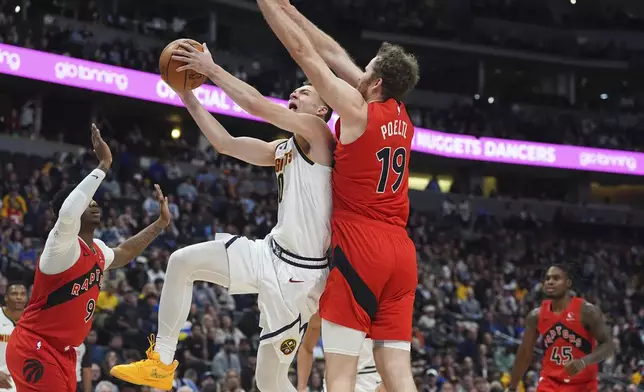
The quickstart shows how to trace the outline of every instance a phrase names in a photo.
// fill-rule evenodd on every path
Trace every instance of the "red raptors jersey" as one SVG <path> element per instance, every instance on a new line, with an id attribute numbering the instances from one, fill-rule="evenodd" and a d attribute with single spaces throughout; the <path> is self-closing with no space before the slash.
<path id="1" fill-rule="evenodd" d="M 41 337 L 58 350 L 65 351 L 78 346 L 82 343 L 90 331 L 105 264 L 104 255 L 98 246 L 94 246 L 95 251 L 89 248 L 84 241 L 78 239 L 81 247 L 81 254 L 75 264 L 67 270 L 55 275 L 47 275 L 36 269 L 34 285 L 30 301 L 18 323 L 18 328 L 23 328 Z"/>
<path id="2" fill-rule="evenodd" d="M 333 191 L 334 216 L 347 212 L 405 228 L 409 215 L 408 180 L 408 168 L 414 129 L 404 105 L 392 99 L 382 102 L 373 102 L 368 104 L 368 120 L 366 130 L 357 140 L 349 144 L 340 144 L 340 119 L 336 124 L 336 134 L 338 141 L 334 154 L 334 166 L 332 175 Z"/>
<path id="3" fill-rule="evenodd" d="M 575 359 L 580 359 L 591 353 L 595 347 L 596 343 L 590 331 L 586 329 L 581 320 L 581 310 L 584 300 L 578 297 L 573 297 L 566 310 L 558 314 L 551 311 L 551 300 L 543 300 L 539 315 L 538 330 L 542 337 L 544 349 L 542 364 L 541 376 L 546 376 L 564 383 L 584 383 L 597 379 L 598 365 L 590 365 L 573 378 L 563 369 L 566 363 Z"/>

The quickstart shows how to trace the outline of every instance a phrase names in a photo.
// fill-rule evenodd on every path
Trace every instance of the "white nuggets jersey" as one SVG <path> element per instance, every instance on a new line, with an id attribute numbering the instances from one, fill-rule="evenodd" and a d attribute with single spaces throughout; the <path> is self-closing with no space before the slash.
<path id="1" fill-rule="evenodd" d="M 304 154 L 293 136 L 277 146 L 275 154 L 275 170 L 277 178 L 278 192 L 278 220 L 270 235 L 283 248 L 302 257 L 320 258 L 325 256 L 330 245 L 331 235 L 330 223 L 332 204 L 331 191 L 331 167 L 316 164 Z"/>
<path id="2" fill-rule="evenodd" d="M 6 362 L 6 354 L 7 344 L 10 336 L 15 327 L 15 323 L 4 313 L 4 308 L 0 308 L 0 371 L 8 373 L 8 370 Z"/>
<path id="3" fill-rule="evenodd" d="M 9 373 L 6 360 L 6 355 L 7 345 L 9 338 L 15 327 L 14 321 L 9 318 L 4 312 L 4 308 L 0 308 L 0 371 L 8 374 Z M 2 390 L 8 392 L 15 392 L 15 385 L 14 388 Z"/>

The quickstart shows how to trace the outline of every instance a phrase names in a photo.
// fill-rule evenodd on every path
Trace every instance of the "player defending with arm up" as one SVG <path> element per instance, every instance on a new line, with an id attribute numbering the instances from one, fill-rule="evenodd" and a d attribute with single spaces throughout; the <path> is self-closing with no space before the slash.
<path id="1" fill-rule="evenodd" d="M 543 338 L 544 352 L 541 372 L 537 388 L 538 392 L 586 392 L 597 391 L 597 383 L 598 363 L 613 355 L 614 349 L 609 329 L 599 308 L 578 297 L 570 296 L 569 291 L 572 283 L 567 268 L 556 265 L 547 270 L 543 286 L 544 293 L 547 298 L 540 307 L 532 310 L 526 318 L 524 335 L 516 357 L 508 390 L 515 391 L 532 361 L 534 347 L 539 337 Z"/>
<path id="2" fill-rule="evenodd" d="M 334 154 L 332 240 L 334 267 L 330 273 L 325 291 L 320 300 L 320 311 L 326 362 L 326 385 L 330 392 L 346 391 L 355 388 L 358 358 L 367 333 L 373 338 L 375 362 L 387 389 L 394 391 L 416 391 L 411 371 L 410 348 L 413 305 L 417 281 L 417 272 L 415 247 L 405 229 L 409 212 L 408 183 L 408 167 L 414 130 L 402 99 L 419 81 L 417 60 L 398 46 L 385 43 L 358 78 L 356 69 L 350 70 L 349 83 L 335 76 L 302 30 L 288 14 L 289 5 L 282 0 L 258 0 L 258 5 L 271 28 L 326 102 L 341 116 L 335 128 L 338 141 Z"/>
<path id="3" fill-rule="evenodd" d="M 9 341 L 7 352 L 9 370 L 19 391 L 37 391 L 46 390 L 71 392 L 76 390 L 76 354 L 74 348 L 80 345 L 90 330 L 104 269 L 124 266 L 146 248 L 169 223 L 171 216 L 160 188 L 156 187 L 157 199 L 161 205 L 161 215 L 157 221 L 117 247 L 110 250 L 102 241 L 93 238 L 95 229 L 100 225 L 100 208 L 92 198 L 112 164 L 112 156 L 108 146 L 103 140 L 98 129 L 92 125 L 92 145 L 100 164 L 80 184 L 63 189 L 53 198 L 52 207 L 58 218 L 48 237 L 37 266 L 31 300 Z"/>

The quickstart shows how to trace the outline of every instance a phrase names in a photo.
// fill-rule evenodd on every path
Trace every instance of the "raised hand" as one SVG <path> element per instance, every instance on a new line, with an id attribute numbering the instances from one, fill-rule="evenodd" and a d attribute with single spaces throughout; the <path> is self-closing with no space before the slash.
<path id="1" fill-rule="evenodd" d="M 92 124 L 92 135 L 91 137 L 93 150 L 97 157 L 99 161 L 99 163 L 107 169 L 111 166 L 112 162 L 112 155 L 109 147 L 105 141 L 101 137 L 100 131 L 95 124 Z"/>
<path id="2" fill-rule="evenodd" d="M 186 42 L 179 43 L 179 49 L 174 50 L 172 53 L 172 59 L 182 62 L 186 64 L 176 69 L 179 72 L 186 70 L 192 70 L 206 76 L 208 72 L 215 64 L 206 43 L 201 44 L 204 50 L 202 53 Z"/>
<path id="3" fill-rule="evenodd" d="M 159 223 L 160 223 L 166 227 L 169 225 L 172 219 L 172 216 L 168 206 L 168 202 L 161 189 L 159 185 L 155 184 L 154 186 L 155 190 L 155 196 L 156 200 L 160 203 L 160 215 L 158 219 Z"/>

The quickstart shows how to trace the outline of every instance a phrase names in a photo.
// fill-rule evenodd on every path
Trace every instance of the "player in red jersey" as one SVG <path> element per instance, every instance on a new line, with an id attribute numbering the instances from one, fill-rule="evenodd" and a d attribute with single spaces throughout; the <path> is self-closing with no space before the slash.
<path id="1" fill-rule="evenodd" d="M 339 45 L 302 16 L 285 0 L 258 0 L 259 6 L 269 25 L 322 97 L 340 115 L 336 131 L 338 141 L 334 155 L 332 237 L 333 267 L 320 302 L 320 312 L 326 363 L 326 385 L 330 392 L 353 390 L 356 382 L 357 362 L 363 341 L 367 335 L 374 340 L 374 359 L 388 391 L 416 391 L 409 356 L 413 305 L 417 281 L 416 249 L 406 230 L 409 209 L 408 188 L 408 167 L 414 130 L 402 99 L 419 81 L 419 68 L 415 58 L 400 47 L 385 43 L 363 71 L 358 68 Z M 345 80 L 336 77 L 324 60 Z"/>
<path id="2" fill-rule="evenodd" d="M 74 348 L 83 342 L 90 330 L 104 270 L 124 266 L 143 251 L 169 224 L 171 216 L 160 188 L 156 186 L 157 199 L 160 204 L 160 216 L 157 221 L 112 250 L 93 235 L 100 224 L 100 209 L 92 198 L 112 164 L 112 156 L 108 146 L 101 137 L 98 129 L 92 125 L 92 145 L 100 163 L 79 185 L 61 190 L 53 199 L 52 206 L 57 218 L 54 228 L 49 234 L 35 272 L 35 279 L 30 301 L 12 334 L 7 349 L 7 365 L 18 392 L 35 391 L 71 392 L 76 390 L 76 352 Z"/>
<path id="3" fill-rule="evenodd" d="M 516 357 L 509 386 L 510 392 L 515 390 L 532 361 L 533 349 L 541 335 L 544 348 L 541 371 L 537 388 L 537 392 L 585 392 L 598 391 L 598 363 L 610 357 L 614 350 L 609 328 L 600 309 L 580 298 L 570 295 L 571 279 L 565 266 L 555 265 L 547 269 L 543 285 L 543 292 L 548 299 L 543 301 L 541 306 L 531 311 L 526 318 L 524 335 Z"/>

